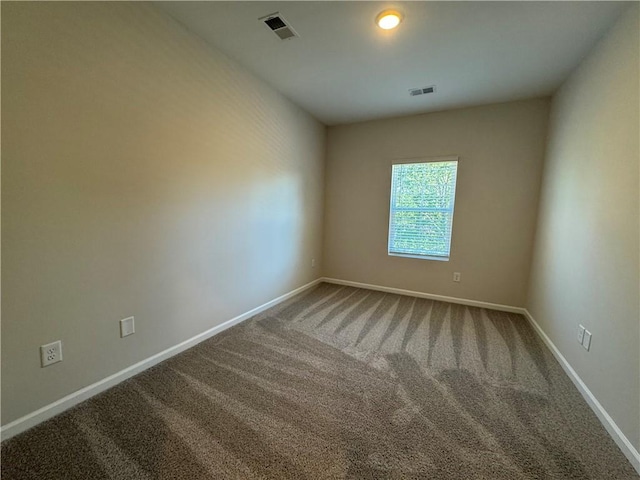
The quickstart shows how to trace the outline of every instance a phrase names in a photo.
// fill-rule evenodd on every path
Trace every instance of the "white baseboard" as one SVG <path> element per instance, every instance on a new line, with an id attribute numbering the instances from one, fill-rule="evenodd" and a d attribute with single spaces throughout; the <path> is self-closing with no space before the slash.
<path id="1" fill-rule="evenodd" d="M 332 278 L 323 277 L 322 281 L 329 283 L 367 289 L 415 297 L 424 298 L 446 302 L 471 306 L 509 312 L 513 313 L 524 314 L 524 308 L 480 301 L 439 295 L 407 290 L 396 288 L 362 283 Z"/>
<path id="2" fill-rule="evenodd" d="M 534 329 L 551 351 L 566 373 L 572 381 L 605 428 L 610 435 L 638 473 L 640 474 L 640 454 L 620 429 L 611 417 L 589 389 L 551 340 L 545 333 L 526 308 L 523 313 Z"/>
<path id="3" fill-rule="evenodd" d="M 98 394 L 135 375 L 229 328 L 318 284 L 323 280 L 319 278 L 236 317 L 235 317 L 193 337 L 90 385 L 68 395 L 56 401 L 5 425 L 0 428 L 0 437 L 3 441 L 29 429 Z"/>

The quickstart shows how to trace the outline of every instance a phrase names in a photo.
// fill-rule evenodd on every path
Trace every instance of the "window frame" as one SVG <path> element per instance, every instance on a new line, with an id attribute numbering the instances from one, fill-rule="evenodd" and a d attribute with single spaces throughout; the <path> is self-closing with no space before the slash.
<path id="1" fill-rule="evenodd" d="M 447 155 L 449 156 L 425 157 L 419 157 L 396 159 L 392 160 L 390 171 L 389 206 L 388 212 L 389 216 L 388 222 L 387 243 L 387 256 L 425 260 L 449 261 L 451 257 L 451 248 L 453 236 L 453 227 L 454 221 L 458 179 L 459 156 L 455 155 Z M 449 237 L 449 256 L 428 255 L 424 255 L 409 253 L 390 252 L 391 241 L 393 202 L 394 197 L 393 194 L 394 181 L 393 168 L 395 165 L 416 164 L 447 162 L 455 161 L 457 163 L 456 168 L 456 180 L 453 189 L 453 204 L 451 210 L 451 234 Z"/>

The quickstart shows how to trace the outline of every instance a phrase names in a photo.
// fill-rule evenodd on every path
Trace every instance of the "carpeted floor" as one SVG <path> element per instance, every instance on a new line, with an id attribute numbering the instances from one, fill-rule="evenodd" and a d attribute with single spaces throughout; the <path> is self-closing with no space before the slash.
<path id="1" fill-rule="evenodd" d="M 637 479 L 637 475 L 546 348 L 522 316 L 488 310 L 328 284 L 322 284 L 163 363 L 2 445 L 2 479 L 284 479 L 598 479 Z"/>

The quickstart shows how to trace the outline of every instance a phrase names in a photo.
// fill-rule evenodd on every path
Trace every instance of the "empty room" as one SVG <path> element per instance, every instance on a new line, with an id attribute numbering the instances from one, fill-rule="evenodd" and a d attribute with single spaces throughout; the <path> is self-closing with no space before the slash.
<path id="1" fill-rule="evenodd" d="M 535 480 L 552 479 L 628 480 L 640 478 L 640 6 L 638 2 L 241 1 L 75 2 L 1 1 L 1 364 L 0 473 L 2 480 L 334 479 Z"/>

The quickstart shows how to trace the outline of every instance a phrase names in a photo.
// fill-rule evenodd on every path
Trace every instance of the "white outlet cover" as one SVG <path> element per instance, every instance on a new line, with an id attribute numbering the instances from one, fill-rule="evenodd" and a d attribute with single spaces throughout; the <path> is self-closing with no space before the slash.
<path id="1" fill-rule="evenodd" d="M 459 272 L 454 272 L 453 275 L 453 281 L 456 282 L 460 282 L 461 280 L 461 273 Z"/>
<path id="2" fill-rule="evenodd" d="M 45 367 L 62 361 L 62 347 L 60 340 L 49 344 L 43 345 L 40 348 L 41 362 L 41 366 Z"/>
<path id="3" fill-rule="evenodd" d="M 585 327 L 581 325 L 579 325 L 579 329 L 577 337 L 578 343 L 583 344 L 584 340 L 585 331 Z"/>
<path id="4" fill-rule="evenodd" d="M 134 316 L 120 320 L 120 332 L 121 338 L 131 335 L 135 333 L 135 329 Z"/>
<path id="5" fill-rule="evenodd" d="M 592 335 L 588 330 L 585 330 L 584 334 L 584 338 L 582 343 L 585 349 L 588 351 L 590 350 L 590 347 Z"/>

